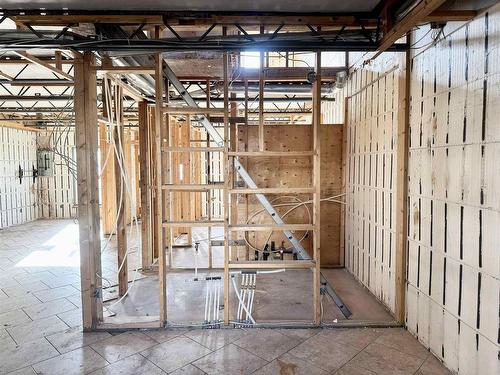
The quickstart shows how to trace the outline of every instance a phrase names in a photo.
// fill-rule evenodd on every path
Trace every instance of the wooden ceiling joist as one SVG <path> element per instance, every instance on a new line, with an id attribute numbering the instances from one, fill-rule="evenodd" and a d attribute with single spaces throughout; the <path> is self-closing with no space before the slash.
<path id="1" fill-rule="evenodd" d="M 372 58 L 372 60 L 388 49 L 398 40 L 411 30 L 417 24 L 425 20 L 425 18 L 440 7 L 446 0 L 421 0 L 403 19 L 393 25 L 385 34 L 375 54 Z"/>
<path id="2" fill-rule="evenodd" d="M 132 25 L 136 24 L 157 25 L 163 25 L 163 17 L 160 15 L 21 15 L 17 16 L 12 16 L 11 19 L 18 24 L 28 24 L 32 26 L 65 26 L 70 24 L 89 23 L 128 24 Z"/>

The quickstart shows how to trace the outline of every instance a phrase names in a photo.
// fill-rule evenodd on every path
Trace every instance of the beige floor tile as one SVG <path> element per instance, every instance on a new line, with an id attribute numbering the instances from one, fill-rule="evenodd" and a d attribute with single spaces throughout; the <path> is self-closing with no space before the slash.
<path id="1" fill-rule="evenodd" d="M 82 307 L 81 293 L 79 292 L 78 292 L 66 297 L 66 298 L 76 306 L 80 308 Z"/>
<path id="2" fill-rule="evenodd" d="M 233 344 L 230 344 L 192 363 L 194 365 L 208 374 L 221 375 L 250 374 L 259 368 L 265 365 L 266 361 Z"/>
<path id="3" fill-rule="evenodd" d="M 8 331 L 3 330 L 1 331 L 0 332 L 0 349 L 9 348 L 14 348 L 18 345 L 16 343 L 7 332 Z"/>
<path id="4" fill-rule="evenodd" d="M 189 364 L 170 373 L 169 375 L 202 375 L 206 374 L 205 372 L 194 366 L 190 364 Z"/>
<path id="5" fill-rule="evenodd" d="M 32 365 L 33 364 L 47 359 L 59 355 L 58 351 L 48 342 L 44 338 L 28 342 L 17 347 L 9 348 L 3 348 L 0 352 L 0 374 L 3 374 Z"/>
<path id="6" fill-rule="evenodd" d="M 147 335 L 159 343 L 163 343 L 164 342 L 185 334 L 189 330 L 185 329 L 158 329 L 154 330 L 142 331 Z"/>
<path id="7" fill-rule="evenodd" d="M 22 369 L 14 371 L 15 372 L 11 372 L 7 375 L 34 375 L 36 374 L 31 365 Z"/>
<path id="8" fill-rule="evenodd" d="M 68 326 L 73 327 L 81 326 L 82 324 L 82 310 L 80 309 L 77 309 L 69 311 L 63 313 L 57 314 L 58 317 L 65 322 Z"/>
<path id="9" fill-rule="evenodd" d="M 335 372 L 334 371 L 334 375 L 377 375 L 376 373 L 360 367 L 356 367 L 350 363 L 345 364 L 342 368 Z"/>
<path id="10" fill-rule="evenodd" d="M 59 332 L 66 330 L 69 327 L 56 316 L 40 319 L 32 322 L 10 328 L 7 329 L 11 335 L 18 344 L 25 343 L 31 341 Z"/>
<path id="11" fill-rule="evenodd" d="M 402 352 L 408 354 L 424 359 L 428 357 L 429 351 L 422 346 L 415 337 L 411 335 L 408 331 L 403 328 L 394 328 L 386 330 L 386 331 L 375 341 Z"/>
<path id="12" fill-rule="evenodd" d="M 22 309 L 18 309 L 6 313 L 0 314 L 0 326 L 3 327 L 15 326 L 17 325 L 26 323 L 31 321 L 31 320 L 25 313 Z"/>
<path id="13" fill-rule="evenodd" d="M 61 298 L 68 297 L 79 291 L 71 286 L 63 286 L 57 288 L 49 289 L 33 293 L 35 296 L 43 302 L 47 302 Z"/>
<path id="14" fill-rule="evenodd" d="M 146 359 L 146 358 L 139 354 L 135 354 L 91 373 L 91 375 L 157 375 L 166 374 L 162 370 Z"/>
<path id="15" fill-rule="evenodd" d="M 278 331 L 283 334 L 287 336 L 291 337 L 300 341 L 303 341 L 310 338 L 315 335 L 322 331 L 322 329 L 311 328 L 309 329 L 279 329 Z"/>
<path id="16" fill-rule="evenodd" d="M 316 367 L 311 364 L 288 353 L 285 354 L 274 360 L 270 363 L 258 370 L 253 374 L 258 375 L 273 375 L 277 374 L 284 375 L 327 375 L 328 373 L 320 368 Z"/>
<path id="17" fill-rule="evenodd" d="M 210 353 L 211 351 L 203 346 L 188 338 L 184 337 L 178 337 L 165 342 L 142 352 L 141 354 L 143 355 L 160 368 L 167 372 L 171 372 L 188 364 Z"/>
<path id="18" fill-rule="evenodd" d="M 1 301 L 3 302 L 0 305 L 0 314 L 1 314 L 21 308 L 30 306 L 41 303 L 39 299 L 30 294 L 22 296 L 9 298 Z"/>
<path id="19" fill-rule="evenodd" d="M 407 354 L 378 343 L 372 343 L 355 357 L 352 361 L 351 364 L 358 367 L 361 367 L 382 375 L 396 375 L 414 374 L 425 360 Z"/>
<path id="20" fill-rule="evenodd" d="M 300 343 L 300 341 L 284 335 L 276 330 L 268 329 L 251 329 L 243 337 L 235 342 L 236 345 L 247 350 L 252 353 L 268 361 L 271 361 Z"/>
<path id="21" fill-rule="evenodd" d="M 34 370 L 37 374 L 52 375 L 70 375 L 74 374 L 76 375 L 88 373 L 105 366 L 108 364 L 101 356 L 89 347 L 81 348 L 33 365 Z"/>
<path id="22" fill-rule="evenodd" d="M 318 334 L 304 342 L 290 351 L 290 354 L 309 362 L 315 366 L 327 371 L 333 371 L 338 369 L 353 358 L 359 351 L 359 350 L 345 343 L 336 343 L 331 340 L 326 339 Z"/>
<path id="23" fill-rule="evenodd" d="M 131 331 L 132 332 L 127 332 L 117 335 L 90 345 L 95 350 L 110 363 L 115 362 L 144 350 L 158 343 L 144 334 L 139 332 Z"/>
<path id="24" fill-rule="evenodd" d="M 28 307 L 23 309 L 26 314 L 33 320 L 39 319 L 65 312 L 77 309 L 71 302 L 64 298 L 59 299 Z"/>
<path id="25" fill-rule="evenodd" d="M 444 366 L 437 358 L 430 354 L 428 357 L 419 369 L 414 375 L 452 375 L 452 373 L 447 369 Z"/>
<path id="26" fill-rule="evenodd" d="M 60 353 L 64 353 L 101 341 L 112 336 L 107 332 L 83 332 L 81 327 L 74 327 L 58 333 L 45 337 Z"/>
<path id="27" fill-rule="evenodd" d="M 49 287 L 41 281 L 36 281 L 34 282 L 28 283 L 21 285 L 14 286 L 3 288 L 1 289 L 10 297 L 15 297 L 24 295 L 40 291 L 49 289 Z"/>
<path id="28" fill-rule="evenodd" d="M 191 330 L 184 335 L 190 338 L 204 346 L 212 350 L 216 350 L 235 341 L 239 339 L 247 333 L 249 333 L 241 329 L 216 329 L 212 330 Z"/>
<path id="29" fill-rule="evenodd" d="M 341 329 L 325 329 L 321 331 L 318 335 L 328 341 L 339 343 L 344 343 L 349 345 L 359 350 L 361 350 L 374 341 L 381 335 L 381 330 L 371 328 L 353 329 L 355 328 Z"/>

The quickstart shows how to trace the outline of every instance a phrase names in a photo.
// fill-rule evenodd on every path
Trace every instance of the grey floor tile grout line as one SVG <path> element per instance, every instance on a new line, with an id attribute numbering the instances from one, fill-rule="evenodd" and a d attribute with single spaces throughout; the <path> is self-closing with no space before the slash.
<path id="1" fill-rule="evenodd" d="M 137 352 L 139 353 L 135 353 L 137 354 L 143 358 L 148 362 L 150 363 L 161 371 L 164 372 L 166 372 L 157 365 L 146 357 L 140 352 Z M 118 363 L 119 361 L 115 362 L 113 363 Z M 106 365 L 105 367 L 107 367 Z"/>

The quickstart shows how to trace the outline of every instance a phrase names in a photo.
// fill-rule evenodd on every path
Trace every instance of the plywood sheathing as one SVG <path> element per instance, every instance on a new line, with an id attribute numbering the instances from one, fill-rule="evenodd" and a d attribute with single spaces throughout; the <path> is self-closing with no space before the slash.
<path id="1" fill-rule="evenodd" d="M 242 158 L 247 170 L 260 188 L 282 187 L 283 188 L 312 186 L 312 162 L 311 157 L 288 157 L 246 157 Z M 325 197 L 341 193 L 341 159 L 342 125 L 321 125 L 321 196 Z M 265 150 L 276 151 L 307 151 L 311 149 L 312 126 L 294 125 L 266 125 L 264 129 Z M 322 266 L 339 265 L 339 247 L 340 205 L 335 203 L 321 202 L 321 232 Z M 239 126 L 238 133 L 238 146 L 240 150 L 258 151 L 258 126 Z M 249 215 L 263 208 L 252 195 L 248 195 L 248 210 L 246 204 L 238 204 L 238 223 L 245 223 Z M 308 223 L 308 217 L 305 208 L 298 208 L 284 218 L 286 223 Z M 254 232 L 249 234 L 249 241 L 253 244 L 258 244 L 261 250 L 269 233 Z M 271 219 L 268 214 L 264 213 L 255 217 L 254 223 L 270 223 Z M 285 238 L 277 231 L 271 238 L 278 248 Z M 308 251 L 312 250 L 311 235 L 302 243 Z M 311 195 L 301 194 L 297 196 L 303 200 L 311 200 Z M 277 209 L 281 213 L 286 212 L 289 207 Z M 270 200 L 279 195 L 269 195 Z M 285 246 L 290 247 L 289 243 L 285 240 Z M 284 200 L 276 203 L 287 202 Z"/>

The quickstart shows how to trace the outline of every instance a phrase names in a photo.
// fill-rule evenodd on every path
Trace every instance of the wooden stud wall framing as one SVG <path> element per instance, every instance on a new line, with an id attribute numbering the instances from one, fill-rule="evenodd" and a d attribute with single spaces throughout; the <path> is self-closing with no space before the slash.
<path id="1" fill-rule="evenodd" d="M 500 374 L 498 316 L 500 281 L 499 277 L 500 247 L 500 123 L 498 119 L 500 76 L 500 6 L 498 4 L 472 21 L 461 26 L 450 24 L 444 28 L 446 39 L 427 49 L 412 51 L 410 131 L 408 163 L 409 174 L 408 191 L 408 275 L 406 295 L 407 310 L 406 323 L 408 330 L 452 371 L 458 374 Z M 425 26 L 414 33 L 413 40 L 418 40 L 429 30 Z M 423 38 L 422 43 L 426 45 L 430 39 Z"/>

